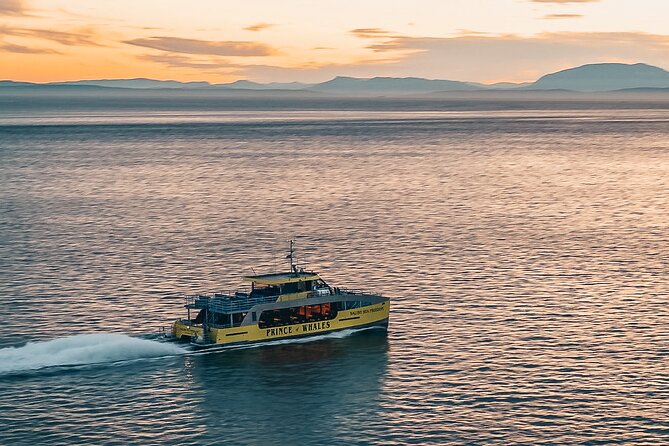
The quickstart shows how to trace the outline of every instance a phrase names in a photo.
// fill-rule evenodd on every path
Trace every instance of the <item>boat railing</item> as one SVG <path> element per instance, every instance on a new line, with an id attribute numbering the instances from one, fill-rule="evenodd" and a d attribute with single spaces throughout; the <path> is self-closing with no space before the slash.
<path id="1" fill-rule="evenodd" d="M 279 296 L 260 296 L 252 297 L 247 293 L 235 292 L 237 293 L 225 293 L 203 294 L 186 296 L 186 307 L 193 309 L 207 309 L 214 312 L 221 313 L 230 313 L 246 311 L 255 305 L 275 302 Z"/>
<path id="2" fill-rule="evenodd" d="M 251 297 L 248 293 L 238 292 L 221 293 L 203 294 L 192 295 L 186 296 L 186 307 L 193 309 L 207 309 L 214 312 L 225 313 L 243 312 L 248 310 L 255 305 L 276 302 L 279 296 L 259 296 Z M 381 293 L 370 290 L 364 290 L 344 288 L 331 288 L 333 295 L 338 295 L 347 294 L 357 296 L 383 296 Z"/>
<path id="3" fill-rule="evenodd" d="M 335 294 L 347 294 L 365 296 L 376 296 L 383 297 L 382 293 L 371 290 L 350 289 L 348 288 L 335 288 Z"/>

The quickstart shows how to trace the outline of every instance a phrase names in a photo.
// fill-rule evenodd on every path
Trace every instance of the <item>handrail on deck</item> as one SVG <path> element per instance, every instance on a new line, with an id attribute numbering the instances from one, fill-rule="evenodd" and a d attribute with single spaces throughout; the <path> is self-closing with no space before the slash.
<path id="1" fill-rule="evenodd" d="M 349 294 L 367 296 L 376 296 L 383 297 L 383 293 L 377 292 L 373 290 L 363 290 L 344 288 L 338 288 L 340 292 L 339 294 Z"/>
<path id="2" fill-rule="evenodd" d="M 259 296 L 251 298 L 249 293 L 234 292 L 236 293 L 219 293 L 190 295 L 185 297 L 186 301 L 186 307 L 193 309 L 207 309 L 215 312 L 228 313 L 237 311 L 242 312 L 248 310 L 255 305 L 276 302 L 280 295 L 268 296 Z M 371 291 L 350 289 L 346 288 L 331 288 L 332 295 L 337 295 L 348 294 L 356 296 L 384 296 L 380 293 Z"/>
<path id="3" fill-rule="evenodd" d="M 199 309 L 207 309 L 211 311 L 226 313 L 238 311 L 245 311 L 258 304 L 275 302 L 278 296 L 260 296 L 251 298 L 247 293 L 238 293 L 234 295 L 216 293 L 212 295 L 203 294 L 199 295 L 186 296 L 186 306 L 190 308 Z"/>

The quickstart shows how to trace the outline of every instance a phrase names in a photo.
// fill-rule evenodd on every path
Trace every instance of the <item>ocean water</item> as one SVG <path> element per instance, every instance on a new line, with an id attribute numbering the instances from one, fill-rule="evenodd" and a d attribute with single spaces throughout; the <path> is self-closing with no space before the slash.
<path id="1" fill-rule="evenodd" d="M 376 107 L 222 107 L 159 109 L 26 105 L 16 101 L 0 110 L 0 444 L 140 444 L 538 444 L 669 443 L 669 106 L 627 107 L 616 104 L 536 105 L 448 109 L 431 103 L 400 109 L 387 104 Z M 156 332 L 183 314 L 184 293 L 236 289 L 243 274 L 285 268 L 287 239 L 297 239 L 298 260 L 335 285 L 373 290 L 392 297 L 390 331 L 344 332 L 311 340 L 204 353 L 161 341 Z"/>

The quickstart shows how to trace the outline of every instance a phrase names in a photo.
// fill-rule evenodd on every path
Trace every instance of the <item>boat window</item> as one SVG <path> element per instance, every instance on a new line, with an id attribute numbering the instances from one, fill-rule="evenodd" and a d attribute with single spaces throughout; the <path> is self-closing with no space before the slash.
<path id="1" fill-rule="evenodd" d="M 337 306 L 329 303 L 287 308 L 275 310 L 266 310 L 261 313 L 258 322 L 259 328 L 264 328 L 303 323 L 322 321 L 334 319 L 337 315 Z"/>
<path id="2" fill-rule="evenodd" d="M 302 292 L 307 291 L 311 291 L 312 289 L 312 281 L 306 281 L 302 282 L 298 282 L 298 291 Z"/>
<path id="3" fill-rule="evenodd" d="M 205 310 L 203 308 L 197 315 L 195 319 L 192 322 L 196 324 L 200 324 L 203 323 L 204 318 L 205 314 Z"/>
<path id="4" fill-rule="evenodd" d="M 221 326 L 230 326 L 230 316 L 229 314 L 219 313 L 213 313 L 213 320 L 214 324 Z"/>
<path id="5" fill-rule="evenodd" d="M 280 290 L 279 286 L 275 285 L 259 284 L 254 282 L 252 291 L 250 295 L 252 297 L 273 296 L 277 296 L 280 294 Z"/>
<path id="6" fill-rule="evenodd" d="M 246 315 L 246 313 L 234 313 L 232 314 L 233 318 L 233 326 L 239 326 Z"/>
<path id="7" fill-rule="evenodd" d="M 344 302 L 340 302 L 341 307 L 339 308 L 347 310 L 359 308 L 372 305 L 372 302 L 368 301 L 346 301 Z"/>
<path id="8" fill-rule="evenodd" d="M 342 302 L 344 308 L 342 309 L 348 310 L 358 308 L 360 308 L 361 304 L 361 302 L 359 301 L 344 301 L 346 302 Z"/>
<path id="9" fill-rule="evenodd" d="M 288 294 L 302 292 L 311 291 L 313 287 L 313 281 L 300 281 L 298 282 L 294 282 L 282 284 L 281 289 L 281 294 Z"/>
<path id="10" fill-rule="evenodd" d="M 299 291 L 298 285 L 299 287 L 299 282 L 294 282 L 290 283 L 286 283 L 281 285 L 281 294 L 285 294 L 296 293 Z"/>

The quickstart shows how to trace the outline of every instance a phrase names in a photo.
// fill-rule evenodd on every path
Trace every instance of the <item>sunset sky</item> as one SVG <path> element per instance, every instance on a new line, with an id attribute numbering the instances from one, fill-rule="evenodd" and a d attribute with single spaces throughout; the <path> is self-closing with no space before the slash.
<path id="1" fill-rule="evenodd" d="M 485 82 L 534 80 L 542 74 L 586 63 L 601 62 L 647 63 L 669 69 L 669 0 L 423 0 L 403 1 L 381 0 L 255 0 L 237 1 L 215 0 L 0 0 L 0 79 L 40 82 L 83 79 L 144 77 L 190 81 L 228 82 L 243 78 L 258 81 L 323 81 L 339 75 L 362 77 L 385 76 L 408 76 Z"/>

